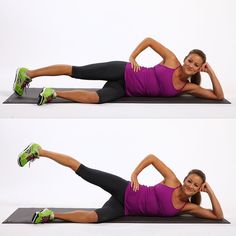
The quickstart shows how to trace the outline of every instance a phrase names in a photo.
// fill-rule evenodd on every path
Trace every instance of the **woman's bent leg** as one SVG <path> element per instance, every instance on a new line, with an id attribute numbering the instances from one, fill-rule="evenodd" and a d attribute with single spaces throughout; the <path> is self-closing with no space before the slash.
<path id="1" fill-rule="evenodd" d="M 54 217 L 55 219 L 59 219 L 72 222 L 83 223 L 93 223 L 98 221 L 98 217 L 97 213 L 93 210 L 75 210 L 77 211 L 66 212 L 64 213 L 54 212 Z"/>
<path id="2" fill-rule="evenodd" d="M 63 213 L 59 212 L 54 212 L 54 218 L 57 219 L 61 219 L 66 221 L 84 223 L 93 223 L 97 222 L 99 223 L 108 221 L 119 217 L 124 216 L 124 208 L 122 204 L 115 198 L 112 195 L 109 200 L 100 208 L 93 210 L 79 210 L 68 212 Z"/>
<path id="3" fill-rule="evenodd" d="M 84 91 L 80 90 L 64 91 L 56 91 L 56 96 L 76 102 L 85 103 L 91 103 L 95 104 L 100 103 L 104 103 L 112 101 L 125 96 L 125 87 L 124 82 L 123 80 L 120 80 L 116 81 L 109 81 L 105 84 L 103 88 L 98 90 L 99 91 Z"/>
<path id="4" fill-rule="evenodd" d="M 116 100 L 119 98 L 124 97 L 126 94 L 125 89 L 125 85 L 124 80 L 121 80 L 117 81 L 109 81 L 105 84 L 103 88 L 97 91 L 97 93 L 99 97 L 99 103 L 104 103 Z"/>
<path id="5" fill-rule="evenodd" d="M 123 204 L 122 204 L 113 196 L 111 196 L 109 200 L 100 208 L 96 209 L 95 212 L 96 212 L 98 217 L 97 222 L 104 222 L 120 217 L 125 215 L 125 212 Z"/>
<path id="6" fill-rule="evenodd" d="M 64 91 L 60 91 L 56 90 L 56 96 L 62 98 L 76 102 L 85 103 L 90 103 L 95 104 L 99 103 L 99 97 L 97 92 L 93 91 L 88 91 L 76 90 Z"/>

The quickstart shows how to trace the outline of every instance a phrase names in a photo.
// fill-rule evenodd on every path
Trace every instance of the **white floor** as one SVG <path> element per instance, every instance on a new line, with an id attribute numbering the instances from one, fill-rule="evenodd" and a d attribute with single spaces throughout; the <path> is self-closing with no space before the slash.
<path id="1" fill-rule="evenodd" d="M 5 159 L 4 164 L 0 166 L 0 222 L 4 221 L 14 210 L 20 207 L 42 207 L 49 205 L 53 207 L 96 207 L 104 202 L 108 198 L 103 192 L 79 179 L 71 172 L 47 160 L 36 160 L 31 167 L 19 168 L 16 162 L 18 153 L 29 141 L 36 140 L 52 150 L 59 151 L 77 157 L 81 161 L 85 162 L 93 167 L 100 168 L 119 174 L 125 178 L 129 178 L 132 167 L 138 163 L 143 154 L 151 151 L 157 154 L 173 167 L 176 172 L 182 176 L 190 168 L 195 167 L 207 170 L 209 182 L 215 189 L 223 207 L 225 218 L 232 224 L 115 224 L 108 223 L 98 224 L 47 224 L 43 225 L 15 224 L 0 224 L 0 235 L 40 235 L 44 234 L 71 235 L 133 235 L 137 236 L 142 235 L 184 235 L 200 236 L 211 235 L 217 236 L 226 235 L 236 235 L 236 207 L 235 203 L 236 193 L 234 185 L 235 173 L 235 142 L 236 126 L 235 119 L 221 120 L 214 119 L 184 120 L 180 119 L 176 120 L 159 119 L 143 120 L 119 120 L 72 119 L 68 120 L 64 119 L 57 120 L 51 119 L 47 120 L 25 119 L 18 126 L 18 119 L 0 119 L 0 129 L 4 138 L 1 142 L 2 147 L 8 147 L 2 150 L 1 160 Z M 140 181 L 147 182 L 144 180 L 156 181 L 156 172 L 151 169 L 140 176 Z M 179 135 L 184 126 L 191 127 L 191 136 Z M 46 197 L 37 196 L 39 189 L 47 193 Z M 86 131 L 90 128 L 93 132 L 93 135 Z M 45 130 L 50 130 L 49 135 L 45 135 Z M 108 130 L 113 132 L 104 132 L 104 126 Z M 166 127 L 174 132 L 166 132 Z M 14 130 L 14 136 L 8 129 Z M 129 130 L 125 136 L 123 130 Z M 149 136 L 148 142 L 142 142 Z M 121 144 L 121 148 L 117 148 L 117 144 Z M 97 196 L 94 199 L 87 196 Z M 22 186 L 18 183 L 27 183 Z M 180 144 L 185 143 L 185 148 Z M 66 141 L 64 137 L 70 137 Z M 64 190 L 60 191 L 62 185 Z M 56 128 L 60 125 L 60 130 Z M 197 144 L 200 148 L 195 148 Z"/>

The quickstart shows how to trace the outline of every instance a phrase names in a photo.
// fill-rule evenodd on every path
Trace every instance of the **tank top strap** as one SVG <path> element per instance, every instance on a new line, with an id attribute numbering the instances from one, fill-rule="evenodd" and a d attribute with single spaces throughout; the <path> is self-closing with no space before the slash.
<path id="1" fill-rule="evenodd" d="M 182 185 L 181 184 L 176 187 L 174 189 L 180 188 Z"/>
<path id="2" fill-rule="evenodd" d="M 181 208 L 178 210 L 181 210 L 185 207 L 187 203 L 189 203 L 189 201 L 187 202 L 185 202 Z"/>
<path id="3" fill-rule="evenodd" d="M 181 64 L 175 68 L 175 70 L 179 68 L 181 65 Z"/>
<path id="4" fill-rule="evenodd" d="M 181 89 L 178 90 L 181 91 L 182 91 L 186 85 L 186 84 L 190 82 L 188 81 L 186 81 L 184 85 L 183 85 Z"/>

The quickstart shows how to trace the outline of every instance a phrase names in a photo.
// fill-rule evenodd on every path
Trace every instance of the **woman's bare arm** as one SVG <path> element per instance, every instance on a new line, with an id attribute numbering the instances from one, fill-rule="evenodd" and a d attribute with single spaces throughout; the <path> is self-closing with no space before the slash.
<path id="1" fill-rule="evenodd" d="M 165 181 L 168 180 L 170 180 L 176 183 L 179 182 L 176 177 L 175 173 L 168 167 L 158 158 L 152 154 L 150 154 L 141 161 L 138 165 L 133 172 L 131 176 L 131 186 L 135 191 L 139 189 L 139 184 L 137 178 L 140 172 L 148 166 L 151 165 L 153 165 L 158 172 L 163 176 Z"/>
<path id="2" fill-rule="evenodd" d="M 135 49 L 130 56 L 129 59 L 131 63 L 131 65 L 134 70 L 134 71 L 138 71 L 140 68 L 140 67 L 136 61 L 136 57 L 143 51 L 147 48 L 149 47 L 151 48 L 163 58 L 164 62 L 168 61 L 169 65 L 171 63 L 173 63 L 173 67 L 176 67 L 178 63 L 178 61 L 174 53 L 157 41 L 149 37 L 147 38 L 145 38 Z"/>

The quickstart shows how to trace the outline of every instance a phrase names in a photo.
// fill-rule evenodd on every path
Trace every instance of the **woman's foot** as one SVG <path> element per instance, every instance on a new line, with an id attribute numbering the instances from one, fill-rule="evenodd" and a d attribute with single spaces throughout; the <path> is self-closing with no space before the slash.
<path id="1" fill-rule="evenodd" d="M 39 158 L 39 151 L 41 148 L 42 147 L 38 144 L 34 143 L 32 143 L 21 152 L 18 157 L 18 162 L 19 166 L 23 167 L 23 166 L 29 162 L 32 162 L 33 161 L 37 158 Z"/>
<path id="2" fill-rule="evenodd" d="M 13 85 L 13 89 L 16 94 L 20 96 L 22 96 L 24 92 L 25 87 L 29 84 L 32 80 L 27 74 L 28 69 L 24 68 L 18 68 L 16 72 L 15 80 Z"/>
<path id="3" fill-rule="evenodd" d="M 50 222 L 54 220 L 54 214 L 52 210 L 46 209 L 41 210 L 43 211 L 37 212 L 35 213 L 32 219 L 32 223 L 36 224 L 41 223 L 46 223 Z"/>
<path id="4" fill-rule="evenodd" d="M 38 101 L 37 103 L 38 105 L 42 105 L 46 103 L 48 103 L 54 99 L 56 98 L 56 93 L 54 89 L 50 88 L 43 88 L 43 89 L 39 95 L 38 97 Z"/>

